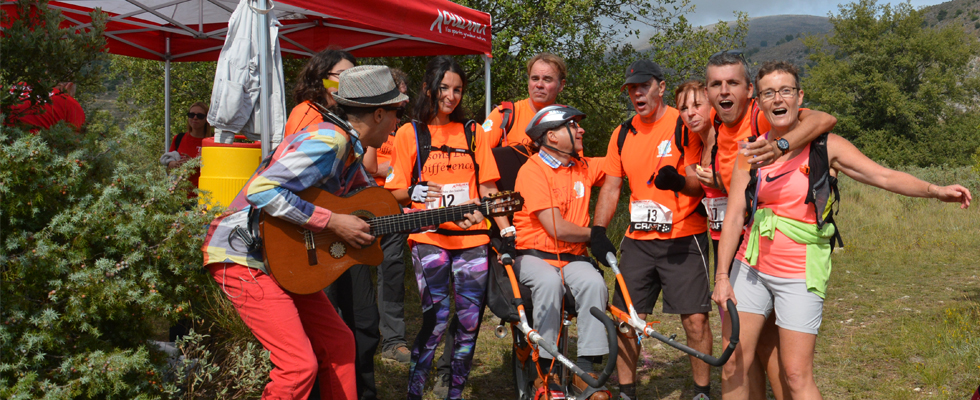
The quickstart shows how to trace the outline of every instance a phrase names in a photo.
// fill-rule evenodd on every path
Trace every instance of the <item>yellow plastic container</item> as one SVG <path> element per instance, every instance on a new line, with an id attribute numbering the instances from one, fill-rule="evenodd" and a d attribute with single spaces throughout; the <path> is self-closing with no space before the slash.
<path id="1" fill-rule="evenodd" d="M 244 186 L 261 162 L 261 143 L 235 143 L 229 144 L 215 143 L 213 137 L 203 139 L 201 151 L 201 172 L 199 182 L 199 189 L 210 192 L 210 201 L 209 208 L 219 205 L 227 208 Z M 205 196 L 199 196 L 199 201 L 204 204 Z M 245 138 L 241 136 L 235 138 Z"/>

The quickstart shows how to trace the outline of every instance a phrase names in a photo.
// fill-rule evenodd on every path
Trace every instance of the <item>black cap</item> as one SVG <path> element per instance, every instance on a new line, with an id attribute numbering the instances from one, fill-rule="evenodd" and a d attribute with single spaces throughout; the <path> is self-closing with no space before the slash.
<path id="1" fill-rule="evenodd" d="M 622 91 L 627 84 L 631 84 L 647 82 L 652 78 L 655 78 L 659 81 L 664 81 L 664 76 L 662 68 L 654 62 L 646 59 L 640 59 L 630 64 L 625 73 L 625 81 L 621 88 Z"/>

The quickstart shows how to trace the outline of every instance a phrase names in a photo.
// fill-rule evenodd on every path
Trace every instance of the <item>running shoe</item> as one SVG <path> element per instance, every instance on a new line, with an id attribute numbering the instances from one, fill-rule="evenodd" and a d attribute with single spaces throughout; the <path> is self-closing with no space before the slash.
<path id="1" fill-rule="evenodd" d="M 438 376 L 437 376 L 435 385 L 433 389 L 433 394 L 438 398 L 442 399 L 447 397 L 451 383 L 451 378 L 449 374 L 443 374 Z"/>
<path id="2" fill-rule="evenodd" d="M 405 345 L 398 345 L 400 346 L 392 347 L 383 351 L 381 355 L 383 360 L 395 361 L 399 363 L 406 364 L 410 363 L 411 357 L 411 353 Z"/>

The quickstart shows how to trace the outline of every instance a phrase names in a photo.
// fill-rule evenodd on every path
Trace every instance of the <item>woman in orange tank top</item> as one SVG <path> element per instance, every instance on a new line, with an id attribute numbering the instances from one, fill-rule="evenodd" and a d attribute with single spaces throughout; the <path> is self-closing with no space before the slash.
<path id="1" fill-rule="evenodd" d="M 809 149 L 822 137 L 808 145 L 783 155 L 773 165 L 757 170 L 756 208 L 751 210 L 752 226 L 745 226 L 746 191 L 750 184 L 750 172 L 735 168 L 719 249 L 719 259 L 713 300 L 723 308 L 730 298 L 739 306 L 741 344 L 723 370 L 722 392 L 726 399 L 747 399 L 746 373 L 754 355 L 760 332 L 767 314 L 775 310 L 780 344 L 779 361 L 789 398 L 821 399 L 813 377 L 813 356 L 830 266 L 830 238 L 836 229 L 831 222 L 818 228 L 815 206 L 805 203 L 811 162 Z M 852 144 L 840 136 L 829 134 L 826 138 L 827 161 L 832 175 L 841 172 L 860 182 L 911 197 L 931 197 L 946 202 L 960 203 L 966 209 L 973 198 L 970 192 L 961 185 L 939 186 L 918 179 L 908 174 L 882 167 L 864 155 Z M 785 62 L 768 62 L 761 67 L 756 78 L 761 110 L 772 126 L 768 140 L 776 143 L 798 124 L 798 115 L 803 99 L 797 67 Z M 740 234 L 745 238 L 737 258 L 733 263 Z M 722 330 L 731 330 L 726 319 Z"/>

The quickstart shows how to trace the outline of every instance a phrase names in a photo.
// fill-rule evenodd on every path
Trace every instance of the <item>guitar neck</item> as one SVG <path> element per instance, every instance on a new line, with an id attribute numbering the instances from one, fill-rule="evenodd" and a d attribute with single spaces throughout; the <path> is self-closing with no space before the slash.
<path id="1" fill-rule="evenodd" d="M 399 232 L 406 232 L 429 226 L 437 226 L 446 222 L 462 220 L 466 214 L 471 213 L 476 210 L 481 209 L 481 205 L 475 204 L 467 204 L 469 205 L 454 206 L 430 210 L 379 217 L 373 218 L 367 221 L 371 227 L 371 234 L 375 236 Z"/>

